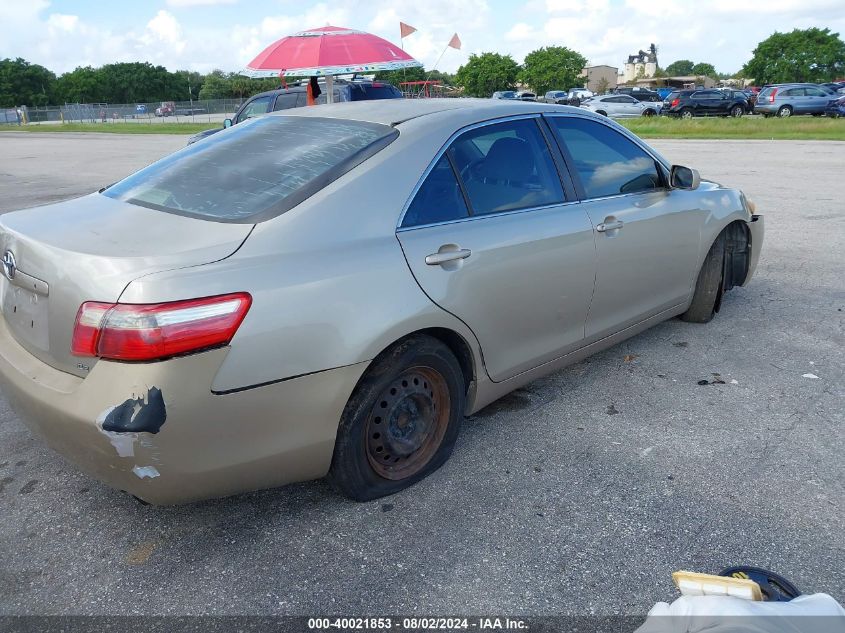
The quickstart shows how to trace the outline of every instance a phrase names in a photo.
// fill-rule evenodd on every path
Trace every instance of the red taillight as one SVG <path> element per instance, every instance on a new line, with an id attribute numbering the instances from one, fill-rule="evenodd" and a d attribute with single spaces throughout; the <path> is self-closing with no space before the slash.
<path id="1" fill-rule="evenodd" d="M 72 340 L 71 350 L 73 354 L 125 361 L 147 361 L 160 359 L 228 344 L 243 320 L 251 304 L 251 296 L 245 292 L 212 297 L 156 304 L 115 304 L 95 302 L 82 303 L 77 314 Z"/>
<path id="2" fill-rule="evenodd" d="M 778 89 L 774 87 L 769 94 L 769 101 L 770 103 L 774 103 L 775 99 L 775 95 L 777 94 Z"/>
<path id="3" fill-rule="evenodd" d="M 672 107 L 673 108 L 678 106 L 680 102 L 680 98 L 676 98 L 671 102 L 670 107 Z"/>

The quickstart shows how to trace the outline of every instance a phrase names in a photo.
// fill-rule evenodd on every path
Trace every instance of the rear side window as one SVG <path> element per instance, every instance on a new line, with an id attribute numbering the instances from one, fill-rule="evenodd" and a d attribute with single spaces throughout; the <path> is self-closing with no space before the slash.
<path id="1" fill-rule="evenodd" d="M 385 99 L 402 98 L 402 93 L 396 88 L 389 84 L 381 84 L 376 83 L 372 84 L 359 84 L 361 90 L 354 90 L 352 93 L 352 101 L 365 100 L 374 100 Z"/>
<path id="2" fill-rule="evenodd" d="M 439 160 L 424 181 L 407 210 L 402 223 L 403 227 L 415 226 L 461 219 L 469 216 L 466 203 L 448 157 L 445 153 Z"/>
<path id="3" fill-rule="evenodd" d="M 575 117 L 549 117 L 549 121 L 568 150 L 582 184 L 586 198 L 595 198 L 654 190 L 662 187 L 662 181 L 654 159 L 636 144 L 604 124 Z"/>
<path id="4" fill-rule="evenodd" d="M 283 93 L 278 95 L 274 106 L 274 111 L 278 111 L 297 107 L 305 104 L 305 92 L 291 92 L 289 93 Z"/>
<path id="5" fill-rule="evenodd" d="M 393 127 L 366 122 L 327 118 L 272 115 L 253 119 L 193 144 L 159 161 L 106 189 L 102 195 L 141 206 L 214 221 L 252 223 L 270 218 L 295 206 L 387 145 L 399 135 Z"/>
<path id="6" fill-rule="evenodd" d="M 455 140 L 450 148 L 456 168 L 468 194 L 472 214 L 477 215 L 550 205 L 563 202 L 564 197 L 560 180 L 548 147 L 534 119 L 522 119 L 488 125 L 466 132 Z"/>

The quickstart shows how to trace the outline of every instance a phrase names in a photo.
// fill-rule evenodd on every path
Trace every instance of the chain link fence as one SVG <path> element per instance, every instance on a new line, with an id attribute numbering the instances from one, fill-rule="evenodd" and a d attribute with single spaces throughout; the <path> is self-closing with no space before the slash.
<path id="1" fill-rule="evenodd" d="M 35 107 L 21 106 L 17 108 L 0 109 L 0 125 L 123 122 L 145 124 L 152 124 L 164 122 L 194 122 L 199 123 L 218 122 L 231 115 L 238 109 L 245 99 L 219 99 L 217 100 L 203 100 L 122 104 L 93 103 Z"/>

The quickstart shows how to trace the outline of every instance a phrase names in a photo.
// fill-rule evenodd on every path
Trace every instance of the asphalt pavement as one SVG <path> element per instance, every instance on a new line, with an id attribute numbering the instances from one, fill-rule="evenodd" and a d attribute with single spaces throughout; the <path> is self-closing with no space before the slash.
<path id="1" fill-rule="evenodd" d="M 344 615 L 417 614 L 644 614 L 655 601 L 676 599 L 670 573 L 682 569 L 712 573 L 731 564 L 760 565 L 783 573 L 805 592 L 824 591 L 845 603 L 845 436 L 844 432 L 845 214 L 842 189 L 845 142 L 655 141 L 653 145 L 675 162 L 699 168 L 703 176 L 744 190 L 766 217 L 767 236 L 757 275 L 749 286 L 731 291 L 714 321 L 702 326 L 671 320 L 587 360 L 528 385 L 466 420 L 452 459 L 432 477 L 390 498 L 360 505 L 339 497 L 322 481 L 179 507 L 148 507 L 87 477 L 35 439 L 0 396 L 0 614 L 217 614 Z M 185 136 L 0 134 L 0 212 L 93 192 L 185 143 Z"/>

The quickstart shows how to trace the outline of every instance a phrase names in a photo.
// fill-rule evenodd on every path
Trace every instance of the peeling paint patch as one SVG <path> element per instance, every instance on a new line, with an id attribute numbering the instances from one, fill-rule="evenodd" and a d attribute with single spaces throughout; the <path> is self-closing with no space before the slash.
<path id="1" fill-rule="evenodd" d="M 156 387 L 150 387 L 145 396 L 131 398 L 105 412 L 101 426 L 103 431 L 118 433 L 132 433 L 145 432 L 154 434 L 158 432 L 166 420 L 166 409 L 161 390 Z"/>
<path id="2" fill-rule="evenodd" d="M 151 466 L 144 466 L 142 467 L 137 465 L 133 467 L 133 471 L 140 479 L 151 478 L 155 478 L 160 476 L 159 471 L 155 467 Z"/>

